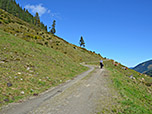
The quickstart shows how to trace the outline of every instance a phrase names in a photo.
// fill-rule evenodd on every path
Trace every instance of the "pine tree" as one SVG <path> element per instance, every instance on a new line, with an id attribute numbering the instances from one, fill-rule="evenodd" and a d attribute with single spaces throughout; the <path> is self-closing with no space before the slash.
<path id="1" fill-rule="evenodd" d="M 47 32 L 47 26 L 46 24 L 45 29 Z"/>
<path id="2" fill-rule="evenodd" d="M 80 48 L 81 46 L 85 47 L 85 43 L 83 37 L 81 36 L 79 44 L 80 44 Z"/>
<path id="3" fill-rule="evenodd" d="M 51 28 L 50 33 L 55 34 L 56 32 L 55 27 L 56 23 L 55 25 L 56 21 L 54 19 L 52 26 L 52 30 Z"/>
<path id="4" fill-rule="evenodd" d="M 35 25 L 39 27 L 40 27 L 40 18 L 38 12 L 36 12 L 35 19 Z"/>

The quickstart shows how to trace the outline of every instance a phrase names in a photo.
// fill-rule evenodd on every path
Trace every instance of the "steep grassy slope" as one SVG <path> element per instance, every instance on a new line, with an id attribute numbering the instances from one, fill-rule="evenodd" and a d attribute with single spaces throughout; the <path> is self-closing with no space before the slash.
<path id="1" fill-rule="evenodd" d="M 69 43 L 61 38 L 58 37 L 40 29 L 23 21 L 0 9 L 0 88 L 0 106 L 11 102 L 15 102 L 27 96 L 36 95 L 45 90 L 53 86 L 55 86 L 66 81 L 67 80 L 71 79 L 75 76 L 87 70 L 89 68 L 84 67 L 79 64 L 81 62 L 93 61 L 97 61 L 101 59 L 101 56 L 85 49 Z"/>
<path id="2" fill-rule="evenodd" d="M 36 43 L 40 45 L 55 49 L 56 50 L 61 52 L 73 59 L 73 61 L 80 62 L 89 61 L 93 60 L 96 61 L 101 59 L 102 57 L 99 55 L 93 52 L 87 50 L 83 48 L 81 48 L 75 45 L 71 44 L 64 40 L 63 39 L 51 34 L 46 31 L 41 30 L 41 29 L 36 27 L 33 25 L 27 23 L 19 19 L 4 11 L 0 9 L 0 28 L 1 28 L 5 31 L 14 35 L 27 41 Z"/>
<path id="3" fill-rule="evenodd" d="M 119 114 L 117 113 L 128 114 L 151 114 L 152 112 L 152 78 L 144 74 L 139 73 L 131 69 L 126 69 L 125 71 L 125 67 L 120 64 L 118 64 L 118 66 L 115 65 L 113 60 L 104 61 L 105 67 L 108 71 L 110 71 L 111 78 L 113 82 L 114 87 L 115 87 L 120 95 L 120 98 L 118 99 L 117 100 L 120 105 L 122 106 L 117 107 L 116 105 L 113 110 L 108 112 L 109 113 L 114 113 Z"/>
<path id="4" fill-rule="evenodd" d="M 46 47 L 30 42 L 26 42 L 26 41 L 4 32 L 0 29 L 0 88 L 0 105 L 10 102 L 18 101 L 21 98 L 35 94 L 37 94 L 49 88 L 50 87 L 54 86 L 73 78 L 75 75 L 87 70 L 87 68 L 82 66 L 78 63 L 74 62 L 73 59 L 62 53 L 50 48 Z"/>

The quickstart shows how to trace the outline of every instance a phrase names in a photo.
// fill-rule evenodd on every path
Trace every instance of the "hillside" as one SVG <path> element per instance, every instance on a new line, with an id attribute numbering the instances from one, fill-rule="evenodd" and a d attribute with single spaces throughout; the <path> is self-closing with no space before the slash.
<path id="1" fill-rule="evenodd" d="M 120 95 L 120 99 L 115 99 L 118 103 L 114 105 L 112 110 L 106 109 L 100 113 L 113 113 L 134 114 L 136 113 L 141 114 L 143 113 L 148 114 L 152 113 L 151 107 L 152 103 L 152 78 L 144 74 L 142 74 L 126 67 L 118 63 L 113 60 L 108 59 L 104 59 L 100 55 L 77 46 L 69 43 L 63 39 L 40 29 L 35 26 L 25 22 L 14 16 L 0 9 L 0 87 L 0 106 L 6 105 L 6 104 L 14 102 L 22 102 L 23 99 L 32 96 L 36 96 L 40 93 L 50 88 L 58 85 L 68 80 L 72 79 L 77 75 L 89 69 L 79 64 L 83 62 L 88 64 L 99 65 L 98 61 L 102 58 L 104 62 L 104 67 L 109 73 L 109 77 L 113 85 L 109 87 L 116 89 L 114 90 Z"/>
<path id="2" fill-rule="evenodd" d="M 0 9 L 2 9 L 19 18 L 31 24 L 36 25 L 42 29 L 47 31 L 47 26 L 45 26 L 41 21 L 40 23 L 40 19 L 38 15 L 36 16 L 35 14 L 35 17 L 28 12 L 29 11 L 24 8 L 23 10 L 22 7 L 18 4 L 17 4 L 15 0 L 0 0 Z"/>
<path id="3" fill-rule="evenodd" d="M 152 70 L 150 70 L 148 71 L 144 73 L 152 77 Z"/>
<path id="4" fill-rule="evenodd" d="M 134 70 L 141 73 L 145 73 L 151 70 L 152 70 L 152 60 L 151 60 L 141 63 L 133 68 Z"/>
<path id="5" fill-rule="evenodd" d="M 44 31 L 41 29 L 33 25 L 27 23 L 0 9 L 0 24 L 1 22 L 0 28 L 6 32 L 7 32 L 25 40 L 29 42 L 34 42 L 38 44 L 61 52 L 70 57 L 75 61 L 81 62 L 93 60 L 96 61 L 100 60 L 101 56 L 93 52 L 89 51 L 84 48 L 81 48 L 75 45 L 69 43 L 63 39 L 59 37 L 49 33 L 49 32 Z"/>
<path id="6" fill-rule="evenodd" d="M 50 87 L 57 85 L 66 81 L 67 80 L 72 79 L 75 75 L 87 70 L 87 68 L 82 66 L 78 63 L 74 62 L 73 59 L 62 53 L 54 50 L 55 49 L 48 48 L 34 43 L 28 42 L 19 38 L 13 36 L 7 33 L 0 30 L 0 81 L 1 79 L 0 87 L 1 85 L 0 92 L 0 106 L 4 103 L 12 102 L 16 101 L 21 98 L 35 94 L 38 94 L 43 91 Z"/>
<path id="7" fill-rule="evenodd" d="M 102 57 L 95 53 L 79 47 L 75 45 L 69 43 L 63 39 L 49 33 L 40 29 L 33 25 L 29 24 L 10 14 L 0 9 L 0 83 L 0 106 L 8 103 L 15 102 L 19 101 L 21 99 L 29 96 L 36 95 L 46 90 L 51 87 L 55 86 L 68 80 L 73 79 L 73 77 L 89 69 L 80 65 L 81 62 L 94 61 L 99 61 Z"/>
<path id="8" fill-rule="evenodd" d="M 116 100 L 119 104 L 115 105 L 112 112 L 107 111 L 109 109 L 105 109 L 106 114 L 112 113 L 117 114 L 151 114 L 152 112 L 151 108 L 152 102 L 152 78 L 144 74 L 139 73 L 131 69 L 127 69 L 122 65 L 118 63 L 113 61 L 114 60 L 104 61 L 105 67 L 110 73 L 111 77 L 110 77 L 113 83 L 114 88 L 117 90 L 120 96 L 120 98 Z M 117 64 L 119 65 L 114 65 Z"/>

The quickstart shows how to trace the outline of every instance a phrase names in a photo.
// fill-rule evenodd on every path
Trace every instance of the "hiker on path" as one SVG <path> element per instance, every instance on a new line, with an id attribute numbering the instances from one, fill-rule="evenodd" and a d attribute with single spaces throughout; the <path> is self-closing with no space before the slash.
<path id="1" fill-rule="evenodd" d="M 104 65 L 103 66 L 103 61 L 101 59 L 100 64 L 100 68 L 102 69 Z"/>

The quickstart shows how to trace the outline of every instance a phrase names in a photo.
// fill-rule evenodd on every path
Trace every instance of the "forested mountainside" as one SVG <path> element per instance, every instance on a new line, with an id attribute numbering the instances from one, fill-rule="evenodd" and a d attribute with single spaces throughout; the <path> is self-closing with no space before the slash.
<path id="1" fill-rule="evenodd" d="M 43 22 L 40 22 L 39 14 L 38 13 L 34 14 L 36 15 L 34 16 L 28 12 L 29 11 L 24 8 L 23 10 L 19 4 L 17 4 L 15 0 L 0 0 L 0 8 L 19 18 L 31 24 L 36 25 L 36 26 L 41 28 L 42 29 L 47 31 L 47 26 L 44 25 Z M 12 19 L 8 18 L 8 22 L 9 21 Z"/>

